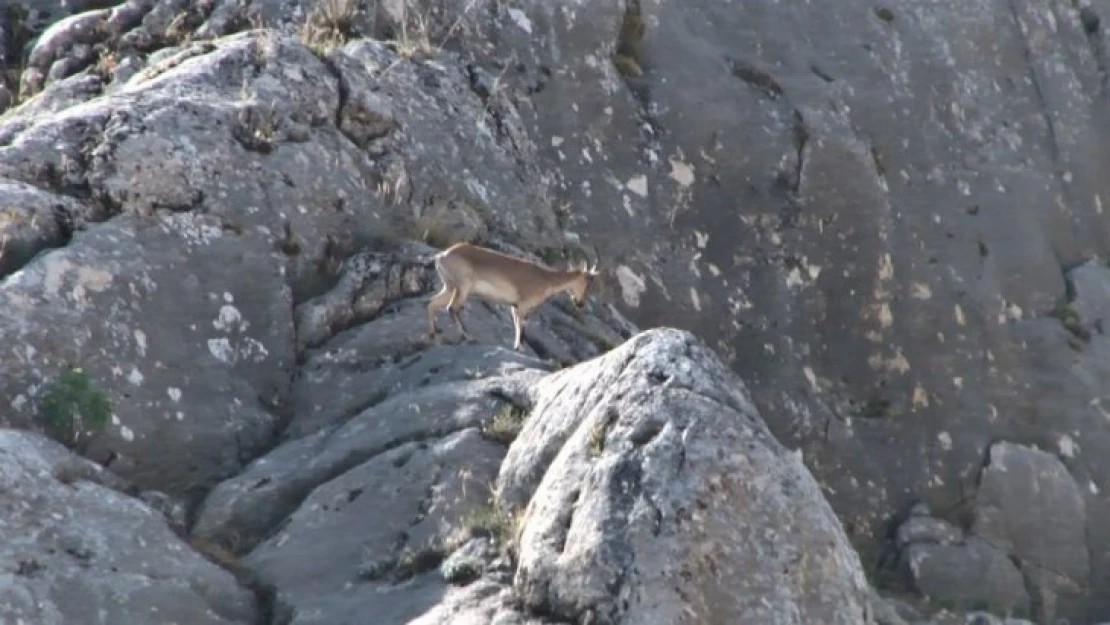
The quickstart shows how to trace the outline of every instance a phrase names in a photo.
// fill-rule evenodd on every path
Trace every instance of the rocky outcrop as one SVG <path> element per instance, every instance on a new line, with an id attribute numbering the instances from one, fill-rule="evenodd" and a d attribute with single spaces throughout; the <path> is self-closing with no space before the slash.
<path id="1" fill-rule="evenodd" d="M 0 575 L 0 622 L 51 625 L 89 621 L 91 613 L 101 622 L 175 622 L 211 625 L 251 625 L 258 615 L 254 596 L 229 573 L 197 553 L 169 529 L 162 514 L 118 489 L 126 485 L 94 463 L 78 458 L 58 444 L 31 433 L 0 429 L 0 556 L 5 564 Z"/>
<path id="2" fill-rule="evenodd" d="M 870 593 L 857 557 L 798 455 L 781 447 L 767 431 L 741 383 L 694 336 L 678 330 L 656 330 L 639 334 L 605 355 L 552 374 L 503 350 L 492 352 L 506 367 L 481 379 L 457 380 L 451 368 L 432 374 L 415 365 L 412 373 L 428 380 L 421 388 L 396 394 L 341 424 L 285 443 L 212 492 L 199 513 L 193 536 L 249 553 L 240 562 L 274 591 L 277 613 L 296 623 L 337 623 L 368 612 L 385 622 L 455 623 L 460 622 L 715 622 L 745 615 L 767 622 L 804 623 L 819 617 L 831 623 L 870 623 Z M 463 364 L 475 348 L 450 347 Z M 516 419 L 519 435 L 506 426 Z"/>
<path id="3" fill-rule="evenodd" d="M 1087 546 L 1089 521 L 1084 496 L 1060 459 L 1042 451 L 1010 443 L 997 443 L 990 448 L 988 464 L 983 468 L 967 529 L 930 515 L 926 506 L 918 506 L 897 530 L 897 542 L 916 590 L 936 604 L 969 608 L 987 608 L 998 614 L 1032 615 L 1041 623 L 1084 619 L 1084 613 L 1076 608 L 1089 575 Z"/>
<path id="4" fill-rule="evenodd" d="M 0 381 L 0 399 L 19 408 L 8 417 L 13 424 L 30 425 L 41 384 L 67 364 L 83 367 L 113 391 L 114 423 L 90 449 L 95 458 L 115 457 L 114 469 L 145 486 L 192 498 L 234 472 L 272 443 L 290 414 L 291 379 L 297 354 L 343 327 L 304 323 L 304 340 L 295 341 L 294 303 L 324 288 L 339 261 L 356 245 L 389 232 L 403 232 L 419 215 L 391 216 L 396 194 L 417 207 L 452 198 L 497 201 L 515 220 L 545 209 L 529 200 L 535 186 L 515 174 L 514 159 L 482 125 L 486 113 L 458 68 L 406 65 L 392 71 L 393 88 L 374 97 L 398 100 L 392 114 L 411 131 L 380 139 L 372 153 L 348 139 L 344 117 L 365 85 L 371 63 L 388 64 L 393 56 L 367 41 L 325 63 L 305 47 L 281 36 L 256 33 L 232 37 L 144 71 L 114 93 L 60 114 L 41 114 L 33 100 L 0 122 L 0 170 L 13 190 L 0 236 L 11 244 L 0 252 L 0 265 L 11 271 L 42 252 L 42 260 L 6 280 L 3 290 L 6 376 Z M 500 173 L 481 182 L 450 174 L 447 167 Z M 61 325 L 80 329 L 64 338 L 47 330 Z M 442 87 L 425 90 L 419 70 Z M 106 318 L 111 325 L 83 324 L 80 320 Z M 230 422 L 225 407 L 237 406 Z"/>
<path id="5" fill-rule="evenodd" d="M 872 2 L 794 3 L 642 0 L 561 4 L 531 1 L 470 13 L 457 3 L 429 2 L 474 34 L 455 41 L 497 76 L 499 58 L 521 63 L 502 80 L 529 95 L 521 113 L 542 165 L 554 171 L 553 196 L 572 207 L 571 228 L 599 244 L 611 270 L 610 283 L 625 312 L 642 326 L 673 325 L 689 329 L 709 342 L 751 386 L 754 401 L 784 444 L 801 448 L 856 545 L 874 551 L 896 512 L 917 497 L 951 509 L 970 496 L 986 450 L 999 439 L 1037 446 L 1063 456 L 1090 507 L 1105 507 L 1105 388 L 1110 382 L 1099 313 L 1084 319 L 1073 305 L 1108 280 L 1106 145 L 1106 2 Z M 1087 538 L 1090 589 L 1105 587 L 1110 563 L 1101 546 L 1107 538 L 1097 529 Z M 1097 621 L 1110 615 L 1110 598 L 1065 600 Z"/>
<path id="6" fill-rule="evenodd" d="M 9 109 L 0 120 L 0 398 L 6 426 L 41 428 L 43 391 L 66 369 L 78 365 L 111 399 L 110 423 L 81 450 L 176 515 L 173 523 L 244 554 L 291 611 L 316 610 L 285 569 L 296 558 L 273 541 L 286 521 L 296 534 L 321 521 L 315 492 L 385 455 L 412 451 L 413 480 L 434 489 L 455 487 L 428 467 L 497 464 L 500 515 L 552 494 L 546 510 L 566 514 L 566 484 L 543 484 L 581 448 L 581 424 L 532 387 L 554 369 L 599 356 L 633 333 L 605 297 L 643 326 L 678 326 L 702 337 L 747 383 L 773 437 L 799 451 L 868 564 L 908 501 L 921 498 L 937 516 L 901 527 L 915 592 L 1091 622 L 1109 618 L 1107 532 L 1096 522 L 1107 510 L 1104 390 L 1110 375 L 1103 317 L 1110 280 L 1104 210 L 1105 60 L 1104 1 L 871 3 L 676 2 L 398 1 L 369 2 L 128 0 L 122 3 L 20 3 L 1 15 Z M 529 324 L 525 354 L 504 351 L 508 315 L 498 307 L 468 306 L 475 345 L 426 344 L 422 298 L 433 282 L 425 248 L 407 239 L 440 245 L 468 238 L 556 261 L 578 243 L 598 243 L 606 273 L 592 309 L 581 316 L 553 301 Z M 525 619 L 516 598 L 598 618 L 626 609 L 598 599 L 597 580 L 577 580 L 540 545 L 528 555 L 500 553 L 484 530 L 464 541 L 444 578 L 477 580 L 422 614 L 433 623 L 455 605 L 475 619 Z M 640 510 L 598 498 L 604 513 L 582 516 L 575 531 L 623 550 L 574 555 L 606 575 L 642 549 L 641 534 L 616 534 L 605 520 Z M 792 541 L 825 527 L 812 516 L 753 508 Z M 500 454 L 532 401 L 550 422 Z M 621 486 L 634 455 L 621 451 L 596 479 Z M 448 554 L 457 538 L 435 533 L 421 568 Z M 1021 480 L 1051 483 L 1057 495 L 1028 496 Z M 340 583 L 354 583 L 346 570 L 321 577 L 324 596 Z M 791 471 L 769 450 L 753 471 Z M 401 471 L 378 463 L 354 483 Z M 963 581 L 986 575 L 986 600 Z M 537 536 L 558 536 L 564 529 L 533 524 Z M 467 518 L 468 499 L 441 519 Z M 447 586 L 410 584 L 431 598 Z M 809 519 L 804 533 L 777 518 Z M 757 546 L 725 532 L 711 540 Z"/>
<path id="7" fill-rule="evenodd" d="M 536 385 L 536 406 L 501 467 L 498 484 L 503 506 L 526 500 L 514 585 L 527 608 L 572 622 L 621 623 L 644 622 L 696 623 L 729 621 L 738 618 L 777 623 L 870 623 L 869 592 L 858 558 L 799 455 L 782 448 L 765 427 L 742 384 L 691 334 L 674 330 L 653 330 L 638 335 L 603 357 L 551 375 Z"/>

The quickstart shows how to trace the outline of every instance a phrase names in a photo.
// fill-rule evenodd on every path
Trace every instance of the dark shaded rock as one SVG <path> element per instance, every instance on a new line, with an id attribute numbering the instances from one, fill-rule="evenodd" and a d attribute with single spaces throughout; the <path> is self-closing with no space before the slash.
<path id="1" fill-rule="evenodd" d="M 316 489 L 348 471 L 390 450 L 418 441 L 433 441 L 460 431 L 475 428 L 494 416 L 503 404 L 502 389 L 523 385 L 537 376 L 539 372 L 522 372 L 510 377 L 444 383 L 394 395 L 366 409 L 344 423 L 283 444 L 254 462 L 237 476 L 218 485 L 205 500 L 192 531 L 194 536 L 232 546 L 237 551 L 249 549 L 266 537 Z"/>
<path id="2" fill-rule="evenodd" d="M 63 245 L 68 241 L 74 223 L 90 213 L 86 206 L 70 197 L 47 192 L 28 184 L 11 181 L 0 181 L 0 194 L 4 199 L 4 206 L 0 208 L 0 276 L 4 276 L 23 266 L 41 251 Z"/>
<path id="3" fill-rule="evenodd" d="M 916 543 L 909 546 L 906 553 L 910 570 L 917 590 L 930 601 L 938 605 L 967 610 L 987 607 L 991 612 L 1030 614 L 1030 600 L 1021 571 L 1011 561 L 1007 553 L 996 548 L 978 537 L 969 537 L 966 541 L 956 544 Z"/>
<path id="4" fill-rule="evenodd" d="M 102 473 L 103 469 L 76 457 L 57 444 L 30 433 L 0 429 L 0 558 L 5 563 L 0 576 L 0 620 L 7 623 L 86 623 L 93 613 L 100 621 L 121 623 L 150 618 L 160 621 L 214 625 L 248 625 L 256 622 L 255 598 L 228 573 L 198 555 L 168 529 L 162 516 L 137 500 L 81 477 L 80 465 L 87 475 Z"/>
<path id="5" fill-rule="evenodd" d="M 988 465 L 983 470 L 975 506 L 972 532 L 1020 564 L 1039 610 L 1036 616 L 1039 621 L 1049 622 L 1059 617 L 1080 618 L 1083 612 L 1075 603 L 1083 591 L 1082 586 L 1090 574 L 1087 541 L 1087 511 L 1084 497 L 1061 461 L 1048 453 L 1019 445 L 1004 442 L 991 445 Z"/>
<path id="6" fill-rule="evenodd" d="M 291 609 L 295 623 L 328 623 L 349 622 L 357 615 L 373 614 L 380 623 L 402 623 L 433 607 L 445 587 L 437 572 L 449 545 L 465 530 L 470 515 L 488 505 L 488 485 L 495 475 L 505 448 L 483 439 L 476 429 L 467 429 L 427 443 L 406 443 L 355 467 L 316 489 L 273 537 L 258 545 L 243 561 L 263 580 L 276 588 L 277 601 Z M 387 559 L 368 568 L 363 559 Z M 403 588 L 393 587 L 394 582 L 412 580 Z"/>
<path id="7" fill-rule="evenodd" d="M 900 547 L 915 543 L 931 543 L 943 545 L 952 545 L 961 543 L 964 539 L 963 532 L 957 527 L 946 521 L 926 516 L 915 515 L 906 520 L 898 529 L 896 538 Z"/>

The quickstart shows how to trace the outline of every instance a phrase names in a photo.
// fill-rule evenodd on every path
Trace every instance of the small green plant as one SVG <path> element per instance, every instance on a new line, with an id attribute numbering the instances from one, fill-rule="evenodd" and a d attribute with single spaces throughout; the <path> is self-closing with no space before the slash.
<path id="1" fill-rule="evenodd" d="M 865 419 L 883 419 L 891 416 L 892 403 L 883 397 L 869 397 L 861 403 L 858 410 L 858 416 Z"/>
<path id="2" fill-rule="evenodd" d="M 110 419 L 112 412 L 111 404 L 107 393 L 95 385 L 84 368 L 76 367 L 63 371 L 57 378 L 47 385 L 40 402 L 40 414 L 43 421 L 59 438 L 63 443 L 81 452 L 92 435 L 106 426 Z"/>
<path id="3" fill-rule="evenodd" d="M 484 424 L 483 433 L 489 438 L 507 445 L 511 444 L 519 434 L 525 417 L 525 411 L 509 403 L 504 403 L 501 407 L 488 422 Z"/>
<path id="4" fill-rule="evenodd" d="M 630 3 L 623 18 L 613 59 L 614 64 L 620 73 L 626 77 L 638 77 L 643 75 L 643 70 L 640 62 L 641 58 L 640 51 L 646 30 L 646 26 L 638 9 Z"/>
<path id="5" fill-rule="evenodd" d="M 1066 297 L 1060 297 L 1056 302 L 1052 310 L 1049 312 L 1049 316 L 1058 319 L 1066 330 L 1077 338 L 1085 342 L 1091 339 L 1090 331 L 1084 327 L 1080 316 Z"/>

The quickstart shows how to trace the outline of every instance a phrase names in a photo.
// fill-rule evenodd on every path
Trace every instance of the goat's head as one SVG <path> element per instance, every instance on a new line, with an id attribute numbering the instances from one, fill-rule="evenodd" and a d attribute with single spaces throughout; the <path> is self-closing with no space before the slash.
<path id="1" fill-rule="evenodd" d="M 570 295 L 572 300 L 576 307 L 580 308 L 584 306 L 587 291 L 593 279 L 599 275 L 597 267 L 598 263 L 597 251 L 595 246 L 594 251 L 594 260 L 592 265 L 587 265 L 587 260 L 577 265 L 569 270 L 574 274 L 574 279 L 568 286 L 567 290 Z"/>

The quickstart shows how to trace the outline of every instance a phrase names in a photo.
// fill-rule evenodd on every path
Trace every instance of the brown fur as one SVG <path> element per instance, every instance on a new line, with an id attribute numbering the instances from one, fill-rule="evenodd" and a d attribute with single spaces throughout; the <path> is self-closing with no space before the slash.
<path id="1" fill-rule="evenodd" d="M 464 339 L 470 338 L 461 320 L 461 309 L 468 297 L 473 296 L 486 301 L 509 305 L 513 316 L 515 334 L 514 349 L 520 350 L 523 325 L 528 314 L 552 295 L 564 290 L 571 296 L 576 306 L 583 306 L 590 277 L 597 275 L 596 268 L 569 268 L 565 270 L 551 269 L 517 257 L 467 243 L 459 243 L 434 256 L 436 269 L 444 288 L 427 303 L 429 337 L 434 339 L 438 332 L 435 317 L 440 310 L 448 308 Z"/>

